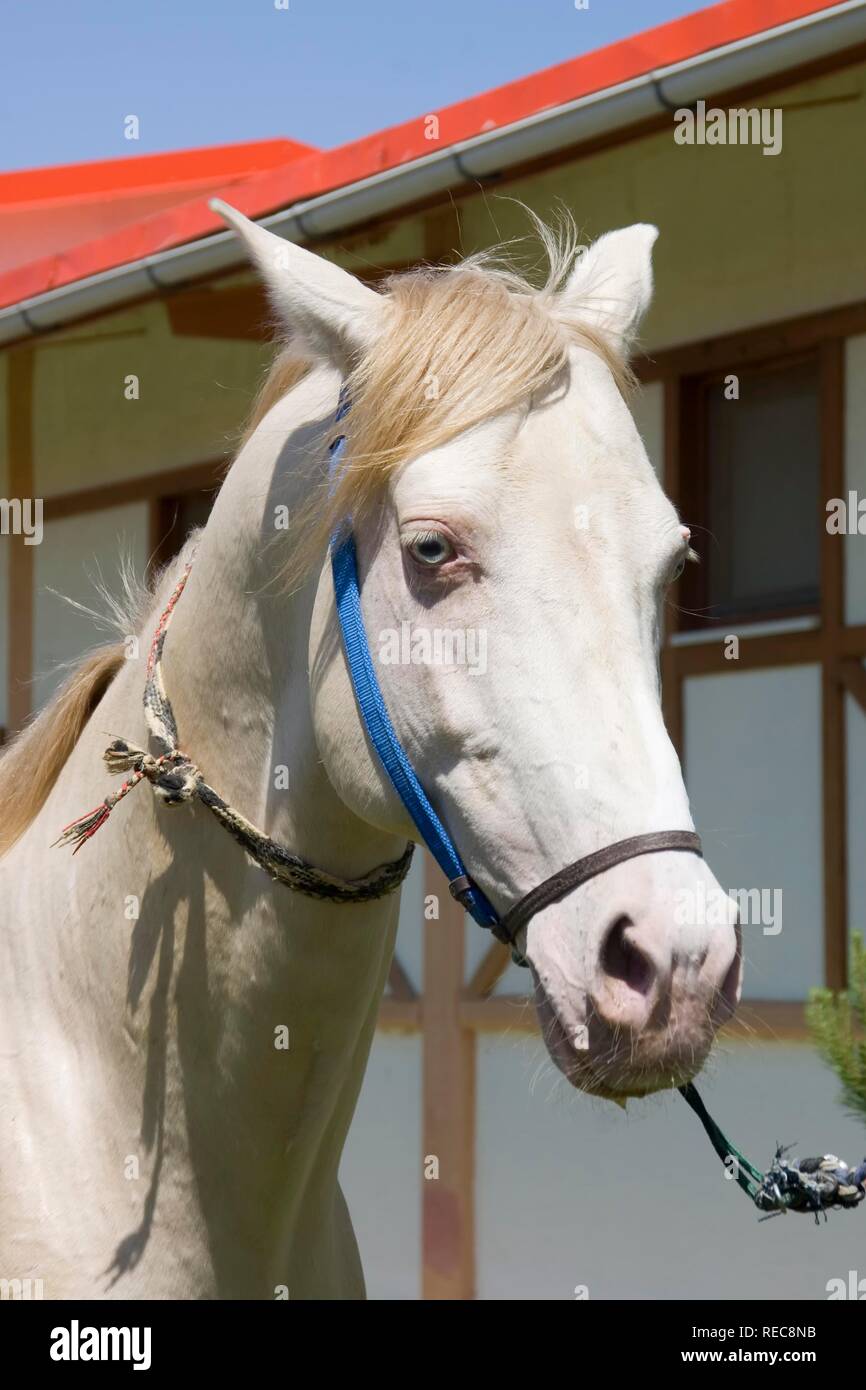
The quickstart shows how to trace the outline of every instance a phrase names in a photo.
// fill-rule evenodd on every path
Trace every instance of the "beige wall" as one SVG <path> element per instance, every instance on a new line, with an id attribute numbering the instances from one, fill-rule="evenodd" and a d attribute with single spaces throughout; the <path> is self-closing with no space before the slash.
<path id="1" fill-rule="evenodd" d="M 525 217 L 510 199 L 523 198 L 541 214 L 553 215 L 558 199 L 571 208 L 588 236 L 634 220 L 655 220 L 662 230 L 656 251 L 656 298 L 644 330 L 643 344 L 651 350 L 866 298 L 866 258 L 862 253 L 862 230 L 866 222 L 866 180 L 854 176 L 862 164 L 861 134 L 866 125 L 866 64 L 780 91 L 771 101 L 785 110 L 783 153 L 767 158 L 756 147 L 684 147 L 674 145 L 671 132 L 658 133 L 507 184 L 502 199 L 487 191 L 459 203 L 463 251 L 528 231 Z M 39 346 L 37 375 L 36 486 L 45 496 L 180 467 L 229 452 L 268 355 L 260 344 L 172 337 L 163 305 L 154 304 L 124 311 L 72 329 Z M 343 264 L 360 270 L 424 256 L 427 250 L 424 218 L 416 215 L 353 239 L 329 253 Z M 140 401 L 124 400 L 124 378 L 134 372 L 141 380 Z M 242 275 L 221 285 L 244 282 Z"/>
<path id="2" fill-rule="evenodd" d="M 643 332 L 644 345 L 655 350 L 866 298 L 866 257 L 863 253 L 863 229 L 866 224 L 866 180 L 861 176 L 866 115 L 866 65 L 860 65 L 737 104 L 783 107 L 783 150 L 773 158 L 750 146 L 676 146 L 672 128 L 506 185 L 507 198 L 523 198 L 541 215 L 552 216 L 559 200 L 572 210 L 588 237 L 637 221 L 654 222 L 661 230 L 655 253 L 656 297 Z M 491 193 L 461 204 L 465 246 L 470 250 L 495 238 L 525 235 L 526 223 L 516 205 Z"/>
<path id="3" fill-rule="evenodd" d="M 34 458 L 34 482 L 37 495 L 48 497 L 170 471 L 230 455 L 272 353 L 267 345 L 236 340 L 173 336 L 165 305 L 153 303 L 125 310 L 53 336 L 37 347 Z M 377 267 L 424 257 L 424 229 L 421 219 L 388 225 L 327 254 L 360 274 Z M 251 272 L 220 280 L 219 290 L 251 283 Z M 124 392 L 130 375 L 138 378 L 139 399 L 128 400 Z M 0 388 L 0 424 L 5 403 L 5 380 Z"/>
<path id="4" fill-rule="evenodd" d="M 847 340 L 845 356 L 845 476 L 846 490 L 855 490 L 860 501 L 866 501 L 866 335 Z M 866 535 L 845 535 L 843 543 L 845 547 L 846 621 L 851 624 L 866 623 Z"/>
<path id="5" fill-rule="evenodd" d="M 36 489 L 44 496 L 102 486 L 124 479 L 164 472 L 230 454 L 268 355 L 264 346 L 242 342 L 172 337 L 164 305 L 152 304 L 100 321 L 99 327 L 69 335 L 68 344 L 55 343 L 38 351 L 34 469 Z M 126 377 L 138 376 L 139 400 L 127 400 L 124 394 Z"/>

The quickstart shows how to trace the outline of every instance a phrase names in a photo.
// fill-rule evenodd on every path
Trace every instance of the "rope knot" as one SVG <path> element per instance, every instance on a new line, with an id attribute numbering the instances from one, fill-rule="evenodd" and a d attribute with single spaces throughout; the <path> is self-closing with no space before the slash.
<path id="1" fill-rule="evenodd" d="M 103 756 L 109 772 L 115 774 L 132 771 L 136 780 L 147 779 L 159 799 L 166 805 L 177 805 L 189 801 L 196 795 L 201 776 L 199 770 L 184 753 L 175 748 L 157 758 L 118 737 L 109 745 Z"/>
<path id="2" fill-rule="evenodd" d="M 163 804 L 171 806 L 188 802 L 197 794 L 202 778 L 199 770 L 184 753 L 175 748 L 157 758 L 121 738 L 115 738 L 104 752 L 103 758 L 110 775 L 130 774 L 120 788 L 91 811 L 65 827 L 56 844 L 74 843 L 76 852 L 107 820 L 115 805 L 143 780 L 147 780 Z"/>
<path id="3" fill-rule="evenodd" d="M 344 880 L 318 870 L 260 831 L 206 783 L 198 767 L 176 746 L 179 738 L 172 708 L 162 679 L 161 658 L 167 627 L 190 572 L 188 563 L 158 622 L 148 658 L 144 700 L 145 716 L 149 733 L 164 751 L 158 758 L 120 738 L 114 738 L 102 756 L 110 774 L 126 774 L 120 787 L 91 810 L 65 827 L 55 844 L 72 846 L 75 854 L 108 819 L 116 804 L 141 782 L 147 780 L 162 803 L 169 806 L 187 803 L 197 796 L 251 858 L 275 880 L 312 897 L 339 902 L 368 902 L 392 892 L 408 874 L 413 848 L 411 843 L 398 861 L 378 867 L 360 879 Z"/>
<path id="4" fill-rule="evenodd" d="M 123 739 L 117 738 L 108 747 L 102 756 L 110 774 L 117 775 L 129 771 L 134 771 L 151 780 L 156 773 L 160 760 L 153 757 L 145 751 L 134 746 Z"/>
<path id="5" fill-rule="evenodd" d="M 151 776 L 149 772 L 145 772 L 153 787 L 155 793 L 165 805 L 172 806 L 182 804 L 189 801 L 196 795 L 202 778 L 199 769 L 181 752 L 175 750 L 164 758 L 156 760 L 158 767 L 156 775 Z"/>

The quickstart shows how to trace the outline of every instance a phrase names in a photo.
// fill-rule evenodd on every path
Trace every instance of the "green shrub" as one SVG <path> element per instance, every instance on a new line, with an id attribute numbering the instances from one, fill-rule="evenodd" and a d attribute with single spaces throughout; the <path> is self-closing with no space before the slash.
<path id="1" fill-rule="evenodd" d="M 847 1109 L 860 1118 L 866 1119 L 866 950 L 861 934 L 855 933 L 852 937 L 850 983 L 848 990 L 837 994 L 826 988 L 812 990 L 806 1011 L 807 1023 L 820 1054 L 836 1073 L 842 1085 L 842 1098 Z"/>

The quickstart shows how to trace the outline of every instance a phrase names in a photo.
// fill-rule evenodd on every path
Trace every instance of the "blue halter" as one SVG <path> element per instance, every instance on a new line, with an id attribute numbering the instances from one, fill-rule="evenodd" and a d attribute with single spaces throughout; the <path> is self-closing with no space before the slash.
<path id="1" fill-rule="evenodd" d="M 449 881 L 449 890 L 481 927 L 490 928 L 498 923 L 498 916 L 484 894 L 470 879 L 455 844 L 430 802 L 393 728 L 375 671 L 361 611 L 355 542 L 351 530 L 343 529 L 332 536 L 331 561 L 337 612 L 354 693 L 365 729 L 390 780 L 427 847 Z M 330 446 L 330 470 L 332 478 L 336 475 L 345 447 L 345 436 L 340 435 Z M 343 395 L 335 419 L 340 421 L 349 410 L 349 403 Z"/>
<path id="2" fill-rule="evenodd" d="M 700 838 L 693 832 L 677 830 L 644 833 L 612 844 L 565 867 L 525 894 L 502 918 L 469 875 L 450 834 L 432 806 L 393 728 L 375 671 L 363 621 L 358 580 L 356 548 L 349 522 L 335 531 L 331 539 L 331 562 L 337 612 L 352 686 L 365 730 L 390 780 L 424 842 L 449 881 L 449 891 L 479 925 L 490 930 L 511 949 L 516 964 L 528 964 L 515 944 L 516 933 L 537 913 L 594 877 L 638 855 L 673 850 L 702 854 Z M 329 471 L 332 482 L 337 475 L 346 446 L 346 437 L 340 434 L 329 446 Z M 350 400 L 343 390 L 335 418 L 338 423 L 350 410 Z"/>

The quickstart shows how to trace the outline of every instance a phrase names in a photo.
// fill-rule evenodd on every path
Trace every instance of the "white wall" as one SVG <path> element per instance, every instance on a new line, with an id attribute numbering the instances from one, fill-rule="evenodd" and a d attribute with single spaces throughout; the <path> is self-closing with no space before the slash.
<path id="1" fill-rule="evenodd" d="M 810 988 L 823 984 L 823 895 L 821 727 L 820 673 L 817 667 L 803 666 L 689 678 L 684 684 L 685 744 L 685 777 L 697 828 L 703 839 L 706 858 L 724 889 L 782 890 L 782 931 L 773 936 L 761 925 L 744 927 L 745 997 L 773 999 L 804 999 Z"/>
<path id="2" fill-rule="evenodd" d="M 675 1094 L 630 1104 L 627 1111 L 577 1095 L 554 1074 L 538 1040 L 487 1037 L 479 1043 L 477 1177 L 479 1298 L 573 1300 L 576 1285 L 588 1285 L 590 1299 L 824 1299 L 827 1281 L 855 1269 L 866 1277 L 865 1211 L 833 1213 L 818 1229 L 810 1217 L 790 1215 L 759 1223 L 756 1208 L 725 1174 L 696 1117 Z M 769 1165 L 777 1141 L 794 1142 L 796 1154 L 835 1152 L 852 1164 L 866 1153 L 866 1128 L 845 1116 L 836 1099 L 836 1082 L 805 1045 L 723 1045 L 698 1089 L 729 1139 L 759 1168 Z"/>
<path id="3" fill-rule="evenodd" d="M 848 695 L 846 702 L 848 841 L 848 918 L 850 931 L 858 931 L 866 938 L 866 856 L 863 851 L 866 841 L 866 715 L 857 701 Z"/>
<path id="4" fill-rule="evenodd" d="M 53 693 L 68 673 L 58 664 L 74 662 L 90 647 L 117 637 L 115 630 L 102 628 L 56 595 L 61 594 L 103 614 L 105 607 L 94 582 L 101 579 L 115 595 L 121 592 L 119 574 L 122 557 L 126 556 L 139 578 L 144 574 L 148 553 L 148 506 L 143 502 L 46 522 L 42 544 L 34 548 L 35 590 L 33 709 L 38 709 Z"/>
<path id="5" fill-rule="evenodd" d="M 411 869 L 402 887 L 400 913 L 395 954 L 416 993 L 423 993 L 423 939 L 425 868 L 425 852 L 416 847 Z"/>
<path id="6" fill-rule="evenodd" d="M 660 483 L 664 486 L 664 386 L 660 381 L 644 384 L 630 402 L 633 418 Z"/>
<path id="7" fill-rule="evenodd" d="M 809 1217 L 789 1216 L 762 1222 L 748 1199 L 727 1179 L 698 1121 L 679 1097 L 671 1093 L 619 1108 L 575 1093 L 553 1069 L 538 1038 L 517 1033 L 478 1038 L 477 1227 L 477 1297 L 487 1300 L 573 1300 L 577 1285 L 586 1285 L 592 1299 L 824 1299 L 828 1280 L 855 1270 L 866 1277 L 862 1211 L 833 1213 L 818 1229 Z M 376 1040 L 340 1174 L 361 1250 L 369 1298 L 412 1299 L 420 1297 L 421 1223 L 421 1039 L 380 1033 Z M 838 1102 L 836 1081 L 807 1045 L 726 1043 L 721 1044 L 698 1088 L 728 1137 L 760 1168 L 769 1164 L 777 1141 L 795 1143 L 795 1154 L 834 1151 L 852 1163 L 866 1153 L 866 1128 L 846 1116 Z"/>
<path id="8" fill-rule="evenodd" d="M 349 1207 L 363 1263 L 369 1297 L 379 1299 L 411 1299 L 420 1297 L 421 1242 L 422 1118 L 421 1036 L 378 1033 L 375 1039 L 359 1102 L 341 1164 L 340 1181 Z"/>

